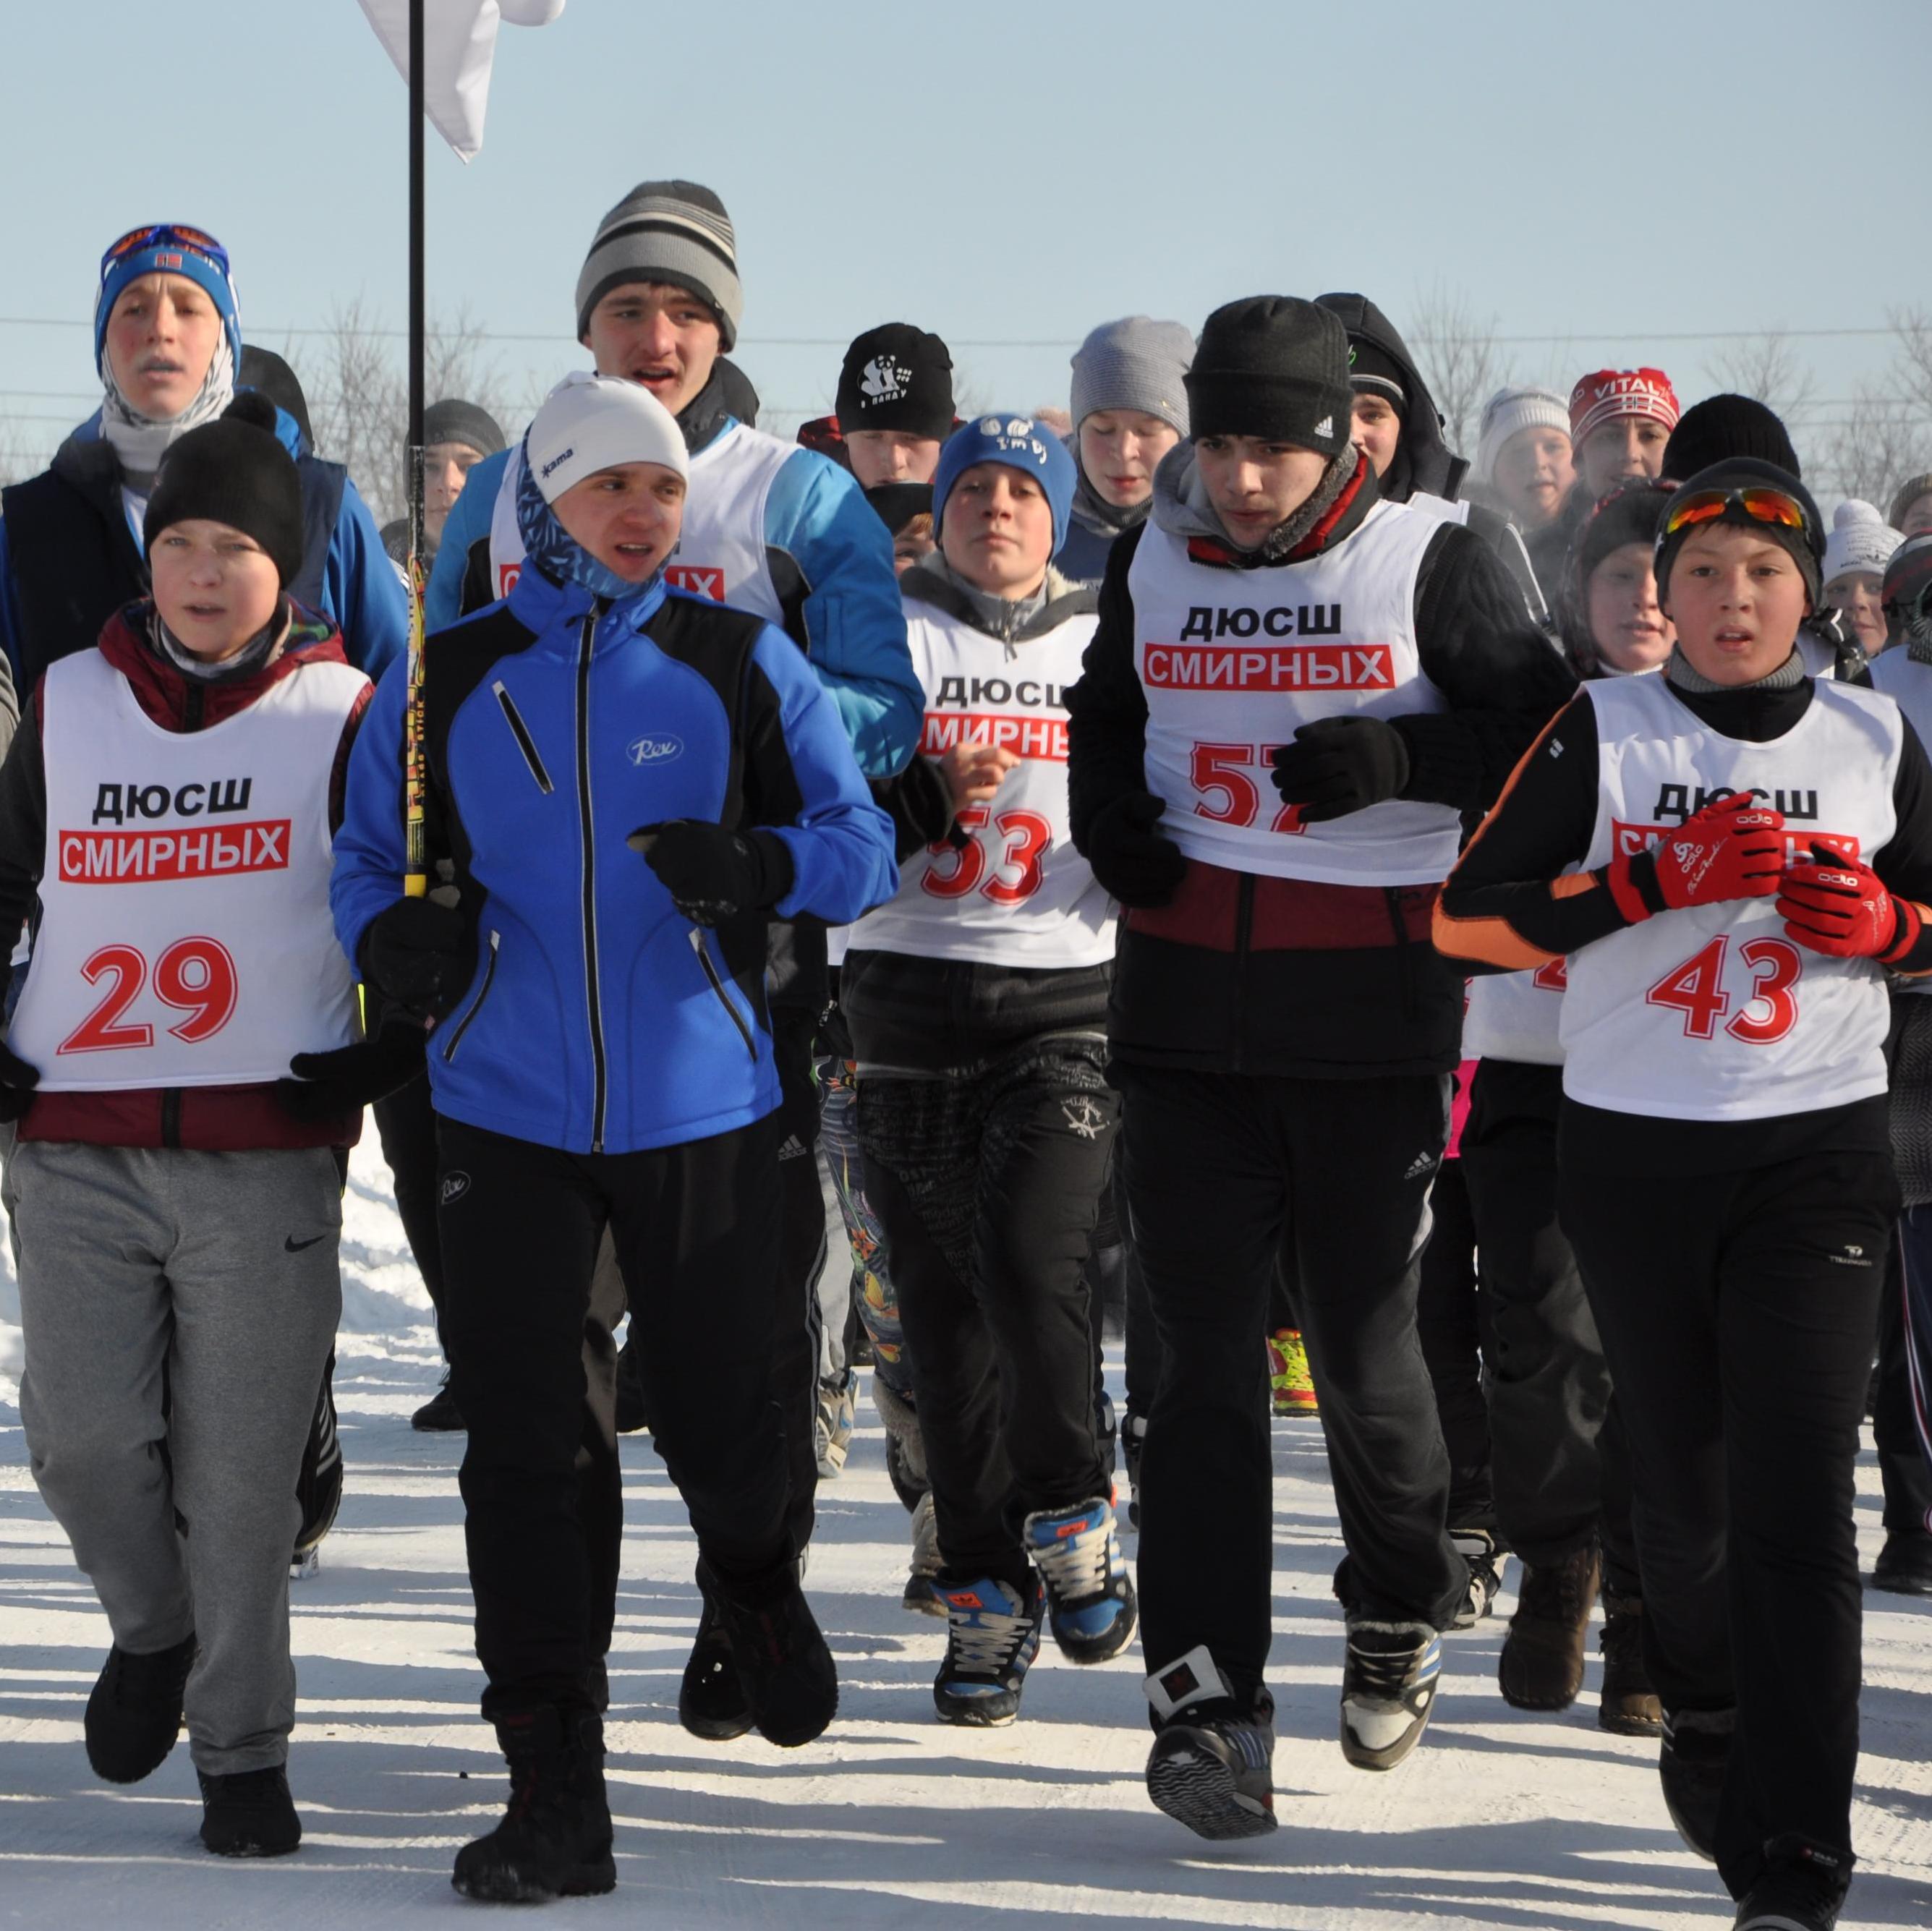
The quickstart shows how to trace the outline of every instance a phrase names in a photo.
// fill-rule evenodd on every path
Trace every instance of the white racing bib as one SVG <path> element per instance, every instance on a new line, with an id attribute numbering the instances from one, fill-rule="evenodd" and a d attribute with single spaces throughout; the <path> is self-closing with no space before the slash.
<path id="1" fill-rule="evenodd" d="M 1547 1066 L 1562 1065 L 1564 1057 L 1559 1031 L 1567 963 L 1558 958 L 1536 970 L 1479 976 L 1469 980 L 1462 1036 L 1463 1057 Z"/>
<path id="2" fill-rule="evenodd" d="M 1597 1108 L 1674 1119 L 1723 1120 L 1767 1117 L 1832 1108 L 1885 1092 L 1888 1004 L 1881 967 L 1869 959 L 1833 959 L 1790 941 L 1770 898 L 1666 912 L 1583 948 L 1568 958 L 1561 1024 L 1566 1095 Z M 1891 700 L 1847 685 L 1818 682 L 1802 719 L 1781 738 L 1761 744 L 1732 740 L 1708 728 L 1655 676 L 1597 682 L 1589 688 L 1599 737 L 1599 805 L 1586 869 L 1643 849 L 1716 796 L 1752 790 L 1786 814 L 1788 854 L 1808 856 L 1812 843 L 1868 864 L 1894 832 L 1893 790 L 1901 748 L 1903 722 Z"/>
<path id="3" fill-rule="evenodd" d="M 896 896 L 849 928 L 850 947 L 1045 970 L 1086 967 L 1112 960 L 1114 949 L 1114 906 L 1070 839 L 1066 780 L 1067 727 L 1063 692 L 1077 678 L 1097 619 L 1090 613 L 1072 616 L 1048 633 L 1012 647 L 934 606 L 910 598 L 905 604 L 910 655 L 927 697 L 920 754 L 935 760 L 955 745 L 976 738 L 1008 747 L 1020 758 L 990 802 L 962 810 L 958 823 L 972 835 L 964 850 L 941 842 L 904 862 Z"/>
<path id="4" fill-rule="evenodd" d="M 1270 754 L 1307 722 L 1358 715 L 1384 718 L 1444 709 L 1443 697 L 1422 673 L 1414 630 L 1413 600 L 1423 556 L 1446 518 L 1382 502 L 1341 544 L 1306 562 L 1244 571 L 1193 562 L 1184 539 L 1147 524 L 1133 558 L 1128 580 L 1136 625 L 1136 664 L 1148 706 L 1144 766 L 1150 789 L 1168 802 L 1161 829 L 1191 857 L 1251 874 L 1366 886 L 1432 883 L 1444 879 L 1456 858 L 1461 831 L 1457 813 L 1446 807 L 1392 799 L 1330 822 L 1304 826 L 1273 787 Z"/>
<path id="5" fill-rule="evenodd" d="M 766 504 L 772 480 L 797 447 L 736 422 L 692 457 L 680 541 L 664 574 L 668 586 L 758 615 L 782 626 L 784 613 L 771 575 L 764 542 Z M 507 597 L 521 571 L 526 553 L 516 516 L 516 499 L 522 468 L 521 445 L 511 447 L 493 508 L 490 536 L 490 576 L 496 596 Z"/>
<path id="6" fill-rule="evenodd" d="M 366 679 L 346 664 L 307 664 L 282 678 L 245 711 L 191 734 L 167 731 L 143 714 L 125 677 L 92 649 L 57 661 L 46 672 L 42 728 L 47 793 L 40 928 L 8 1043 L 40 1072 L 41 1090 L 80 1091 L 259 1084 L 284 1076 L 294 1054 L 340 1047 L 356 1037 L 354 980 L 329 916 L 329 784 L 345 724 Z"/>

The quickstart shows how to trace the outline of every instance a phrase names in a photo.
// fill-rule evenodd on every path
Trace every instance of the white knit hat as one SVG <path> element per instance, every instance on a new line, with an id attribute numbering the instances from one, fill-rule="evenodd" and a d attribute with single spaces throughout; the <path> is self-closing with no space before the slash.
<path id="1" fill-rule="evenodd" d="M 1904 540 L 1900 534 L 1884 522 L 1878 510 L 1868 502 L 1849 498 L 1838 505 L 1826 546 L 1822 577 L 1826 584 L 1847 572 L 1862 571 L 1882 575 L 1890 556 Z"/>
<path id="2" fill-rule="evenodd" d="M 1494 462 L 1503 446 L 1515 435 L 1528 427 L 1550 427 L 1570 435 L 1570 418 L 1567 403 L 1552 391 L 1537 387 L 1510 387 L 1498 391 L 1486 402 L 1481 418 L 1474 478 L 1486 484 L 1492 481 Z"/>
<path id="3" fill-rule="evenodd" d="M 688 479 L 688 457 L 682 434 L 673 416 L 647 389 L 626 379 L 576 371 L 556 385 L 538 410 L 524 439 L 524 455 L 545 502 L 554 504 L 572 486 L 602 469 L 630 463 L 656 463 Z"/>

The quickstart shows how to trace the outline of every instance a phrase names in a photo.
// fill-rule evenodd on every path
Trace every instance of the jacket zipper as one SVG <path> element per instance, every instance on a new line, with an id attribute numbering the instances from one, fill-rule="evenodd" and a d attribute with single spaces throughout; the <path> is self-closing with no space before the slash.
<path id="1" fill-rule="evenodd" d="M 756 1046 L 750 1029 L 727 994 L 723 981 L 711 958 L 700 928 L 693 926 L 688 937 L 710 987 L 737 1030 L 750 1057 L 755 1062 L 757 1057 Z"/>
<path id="2" fill-rule="evenodd" d="M 1412 1021 L 1417 1017 L 1417 1000 L 1412 956 L 1412 943 L 1407 932 L 1400 889 L 1395 887 L 1385 887 L 1385 901 L 1394 933 L 1402 992 L 1403 1015 Z"/>
<path id="3" fill-rule="evenodd" d="M 1246 977 L 1251 945 L 1252 913 L 1256 883 L 1255 874 L 1242 873 L 1238 882 L 1234 960 L 1235 978 L 1232 1008 L 1233 1028 L 1232 1066 L 1237 1073 L 1244 1070 L 1244 1032 Z"/>
<path id="4" fill-rule="evenodd" d="M 602 1153 L 607 1101 L 607 1065 L 600 1001 L 596 916 L 593 801 L 591 787 L 589 708 L 590 674 L 597 614 L 595 607 L 583 620 L 578 679 L 577 755 L 583 880 L 583 913 L 586 996 L 593 1075 L 592 1152 Z"/>
<path id="5" fill-rule="evenodd" d="M 452 1061 L 461 1040 L 480 1011 L 490 992 L 497 964 L 500 934 L 494 929 L 490 934 L 490 952 L 482 985 L 472 1004 L 452 1033 L 442 1054 L 446 1064 Z"/>
<path id="6" fill-rule="evenodd" d="M 551 795 L 554 787 L 532 738 L 502 680 L 494 681 L 492 688 L 529 769 L 542 793 Z"/>

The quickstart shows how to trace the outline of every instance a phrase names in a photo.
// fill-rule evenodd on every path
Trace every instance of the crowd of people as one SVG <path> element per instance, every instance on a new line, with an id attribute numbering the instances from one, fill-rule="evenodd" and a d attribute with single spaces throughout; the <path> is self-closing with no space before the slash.
<path id="1" fill-rule="evenodd" d="M 0 919 L 12 933 L 0 1113 L 25 1346 L 20 1405 L 34 1477 L 112 1627 L 84 1729 L 97 1774 L 138 1783 L 188 1734 L 214 1853 L 294 1851 L 288 1573 L 328 1531 L 344 1480 L 330 1388 L 346 1156 L 372 1109 L 448 1367 L 415 1426 L 457 1432 L 477 1653 L 512 1792 L 502 1820 L 456 1857 L 464 1896 L 530 1902 L 614 1885 L 603 1744 L 624 1505 L 618 1435 L 644 1428 L 689 1512 L 700 1609 L 678 1708 L 693 1736 L 808 1746 L 836 1720 L 838 1671 L 806 1594 L 816 1488 L 844 1466 L 866 1362 L 908 1528 L 907 1608 L 944 1621 L 937 1719 L 1010 1725 L 1046 1638 L 1076 1666 L 1142 1647 L 1152 1803 L 1210 1840 L 1272 1831 L 1272 1417 L 1318 1414 L 1341 1526 L 1340 1747 L 1364 1771 L 1394 1769 L 1424 1737 L 1444 1654 L 1521 1565 L 1498 1681 L 1516 1708 L 1569 1708 L 1602 1604 L 1601 1726 L 1656 1741 L 1663 1805 L 1754 1931 L 1829 1931 L 1850 1885 L 1861 1655 L 1852 1464 L 1872 1404 L 1886 1491 L 1879 1588 L 1932 1595 L 1932 475 L 1824 519 L 1776 415 L 1736 394 L 1684 408 L 1660 368 L 1606 369 L 1490 400 L 1473 465 L 1448 446 L 1423 371 L 1366 295 L 1251 296 L 1193 319 L 1103 322 L 1073 354 L 1068 407 L 959 412 L 946 343 L 896 321 L 850 344 L 830 415 L 775 437 L 732 354 L 746 301 L 730 216 L 707 188 L 675 179 L 638 184 L 598 223 L 571 300 L 585 356 L 517 436 L 462 397 L 424 418 L 424 646 L 410 650 L 410 529 L 378 529 L 350 478 L 316 453 L 292 372 L 244 341 L 225 250 L 182 223 L 137 227 L 106 252 L 94 319 L 101 407 L 0 505 Z M 1124 1411 L 1102 1385 L 1102 1321 L 1118 1307 L 1126 1335 Z"/>

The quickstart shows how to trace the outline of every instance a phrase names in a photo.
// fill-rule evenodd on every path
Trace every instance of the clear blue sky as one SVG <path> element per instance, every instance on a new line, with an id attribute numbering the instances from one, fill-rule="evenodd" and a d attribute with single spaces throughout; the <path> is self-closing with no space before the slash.
<path id="1" fill-rule="evenodd" d="M 988 9 L 770 0 L 572 0 L 552 27 L 502 33 L 484 154 L 467 169 L 433 142 L 429 183 L 430 304 L 530 340 L 496 345 L 513 387 L 535 393 L 574 361 L 571 291 L 598 216 L 638 178 L 680 174 L 715 186 L 735 217 L 747 301 L 741 357 L 774 412 L 827 406 L 842 343 L 878 320 L 909 318 L 944 334 L 975 396 L 1019 407 L 1065 395 L 1066 352 L 1094 322 L 1132 310 L 1198 322 L 1217 302 L 1246 292 L 1361 288 L 1403 322 L 1424 289 L 1448 286 L 1510 334 L 1569 336 L 1570 346 L 1516 349 L 1520 372 L 1561 381 L 1601 361 L 1660 361 L 1688 399 L 1709 388 L 1708 343 L 1616 341 L 1653 331 L 1882 328 L 1892 307 L 1932 301 L 1925 193 L 1932 10 L 1921 0 L 1669 3 L 1300 4 L 1300 0 L 1127 0 Z M 9 187 L 0 412 L 49 449 L 95 390 L 86 330 L 100 248 L 136 220 L 175 217 L 208 226 L 231 247 L 248 332 L 269 345 L 357 293 L 399 328 L 406 294 L 405 94 L 354 0 L 17 0 L 0 7 L 0 132 Z M 1882 343 L 1847 337 L 1803 340 L 1823 399 L 1844 397 L 1886 358 Z"/>

